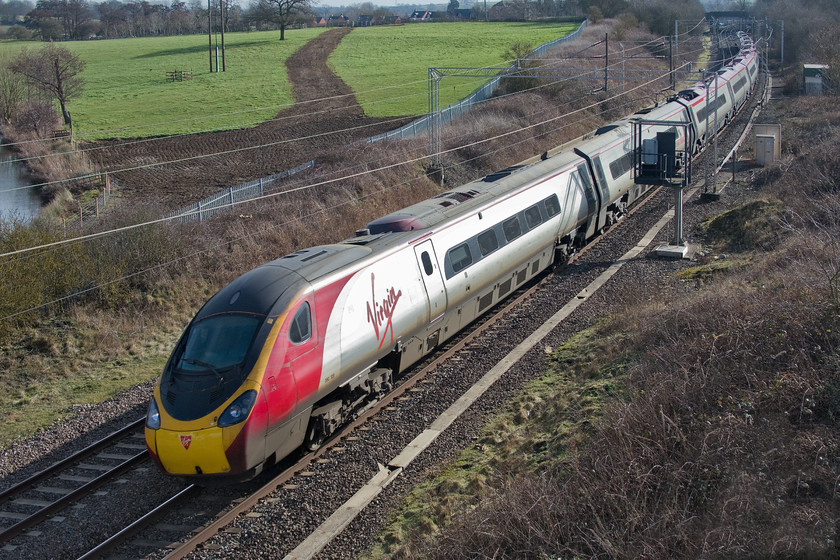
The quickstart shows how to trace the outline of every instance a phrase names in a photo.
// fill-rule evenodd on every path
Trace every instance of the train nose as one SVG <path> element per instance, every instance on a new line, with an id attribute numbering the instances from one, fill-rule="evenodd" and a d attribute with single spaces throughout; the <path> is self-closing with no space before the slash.
<path id="1" fill-rule="evenodd" d="M 168 473 L 177 475 L 220 474 L 228 473 L 231 469 L 225 453 L 222 428 L 208 428 L 199 430 L 185 431 L 178 431 L 161 429 L 156 432 L 156 444 L 159 458 L 164 468 Z"/>

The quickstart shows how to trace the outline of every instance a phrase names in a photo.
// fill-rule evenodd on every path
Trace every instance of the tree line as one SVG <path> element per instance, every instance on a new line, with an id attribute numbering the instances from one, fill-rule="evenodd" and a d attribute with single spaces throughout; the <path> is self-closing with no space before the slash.
<path id="1" fill-rule="evenodd" d="M 214 31 L 224 30 L 231 32 L 278 28 L 277 12 L 281 10 L 287 13 L 283 23 L 287 26 L 312 22 L 310 0 L 256 0 L 244 8 L 232 0 L 212 0 L 208 11 L 208 2 L 200 0 L 172 0 L 169 5 L 149 2 L 145 0 L 123 2 L 119 0 L 92 2 L 85 0 L 39 0 L 34 4 L 22 0 L 0 1 L 0 23 L 10 26 L 0 38 L 52 41 L 181 35 L 208 32 L 208 20 Z"/>

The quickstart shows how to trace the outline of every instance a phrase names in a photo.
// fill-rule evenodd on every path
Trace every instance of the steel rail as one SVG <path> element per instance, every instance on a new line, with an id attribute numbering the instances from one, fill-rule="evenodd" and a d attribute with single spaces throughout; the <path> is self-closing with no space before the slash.
<path id="1" fill-rule="evenodd" d="M 89 560 L 95 558 L 99 558 L 115 549 L 128 539 L 144 528 L 149 523 L 167 511 L 182 500 L 197 492 L 200 488 L 196 484 L 191 484 L 144 515 L 106 540 L 101 543 L 77 559 L 78 560 Z"/>
<path id="2" fill-rule="evenodd" d="M 35 474 L 21 482 L 1 492 L 0 493 L 0 504 L 7 502 L 11 497 L 24 491 L 63 470 L 71 464 L 82 460 L 90 456 L 111 444 L 141 426 L 146 418 L 140 418 L 100 440 Z"/>
<path id="3" fill-rule="evenodd" d="M 149 459 L 147 451 L 144 450 L 75 490 L 48 505 L 0 533 L 0 544 L 15 537 L 25 530 L 37 525 L 53 514 L 65 508 L 71 503 L 77 501 L 130 469 L 136 465 Z"/>

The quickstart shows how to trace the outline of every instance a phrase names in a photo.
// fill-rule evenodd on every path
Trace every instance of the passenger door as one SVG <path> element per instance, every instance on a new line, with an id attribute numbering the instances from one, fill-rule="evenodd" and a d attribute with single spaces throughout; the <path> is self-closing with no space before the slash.
<path id="1" fill-rule="evenodd" d="M 431 323 L 442 317 L 446 309 L 447 299 L 441 271 L 439 267 L 433 245 L 431 240 L 426 240 L 415 247 L 415 253 L 428 298 L 428 304 L 429 322 Z"/>

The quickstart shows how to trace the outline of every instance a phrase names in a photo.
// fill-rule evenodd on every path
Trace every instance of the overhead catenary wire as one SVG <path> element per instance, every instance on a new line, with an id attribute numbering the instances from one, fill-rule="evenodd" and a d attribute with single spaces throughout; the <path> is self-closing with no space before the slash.
<path id="1" fill-rule="evenodd" d="M 100 131 L 78 135 L 82 138 L 117 132 L 196 121 L 268 110 L 280 110 L 315 103 L 320 103 L 379 92 L 391 89 L 398 89 L 426 83 L 425 79 L 390 85 L 354 93 L 331 96 L 287 104 L 282 104 L 189 118 L 158 122 L 145 125 Z M 99 146 L 82 148 L 68 151 L 16 159 L 10 161 L 17 162 L 23 162 L 33 159 L 38 159 L 106 149 L 143 142 L 155 142 L 179 137 L 196 132 L 159 136 L 151 138 L 131 139 L 107 146 Z M 315 116 L 326 112 L 323 110 L 297 115 L 278 117 L 273 119 L 256 121 L 249 123 L 240 123 L 229 128 L 213 129 L 213 133 L 234 130 L 265 122 L 275 122 L 285 119 Z M 425 92 L 418 93 L 370 102 L 372 104 L 391 102 L 395 99 L 400 99 L 409 97 L 426 96 Z M 516 60 L 502 62 L 503 66 L 491 65 L 483 68 L 502 71 Z M 52 141 L 52 139 L 35 139 L 7 144 L 13 146 L 30 143 Z M 642 48 L 663 38 L 659 37 L 636 47 Z M 600 40 L 596 45 L 604 42 Z"/>
<path id="2" fill-rule="evenodd" d="M 180 261 L 213 249 L 212 247 L 176 259 L 155 265 L 146 269 L 129 274 L 116 279 L 104 282 L 100 284 L 81 291 L 52 301 L 40 304 L 29 309 L 18 312 L 10 316 L 5 317 L 0 320 L 9 318 L 62 301 L 74 298 L 102 287 L 168 266 Z M 460 145 L 450 149 L 444 150 L 443 153 L 447 153 L 474 145 L 519 133 L 525 130 L 551 122 L 563 117 L 572 115 L 594 107 L 606 100 L 603 99 L 582 108 L 520 128 L 488 138 L 474 142 Z M 286 194 L 289 192 L 299 191 L 324 185 L 378 171 L 397 166 L 415 162 L 426 158 L 424 157 L 414 158 L 363 172 L 344 176 L 315 184 L 307 185 L 295 189 L 258 198 L 253 200 L 269 198 Z M 313 216 L 321 212 L 347 204 L 353 203 L 358 200 L 372 196 L 384 191 L 396 188 L 402 185 L 410 183 L 421 178 L 421 176 L 404 182 L 400 185 L 396 185 L 382 189 L 327 208 L 310 213 L 308 216 Z M 613 96 L 607 100 L 613 100 L 625 94 L 654 82 L 667 76 L 668 74 L 664 73 L 654 79 L 639 85 L 626 92 Z M 527 138 L 520 141 L 506 145 L 490 152 L 491 154 L 508 148 L 518 143 L 527 141 Z M 67 240 L 66 243 L 80 243 L 91 236 L 85 236 Z M 114 232 L 135 227 L 139 227 L 147 224 L 135 224 L 137 225 L 111 230 Z M 265 228 L 261 231 L 267 231 L 278 227 L 282 227 L 282 224 L 278 224 L 269 228 Z M 227 239 L 216 246 L 221 246 L 235 240 L 231 240 Z M 576 122 L 584 121 L 592 117 L 588 115 Z M 486 157 L 489 153 L 483 153 L 474 157 Z M 240 237 L 251 237 L 254 233 L 249 233 Z M 300 220 L 307 216 L 301 216 L 293 220 Z M 106 234 L 111 232 L 100 232 L 100 236 Z M 540 134 L 540 136 L 551 132 L 547 131 Z M 146 223 L 157 223 L 159 220 Z M 229 205 L 230 206 L 235 206 L 240 203 Z"/>
<path id="3" fill-rule="evenodd" d="M 584 107 L 535 123 L 530 124 L 516 130 L 505 132 L 464 145 L 443 150 L 439 154 L 450 153 L 467 147 L 481 144 L 550 123 L 595 107 L 601 103 L 619 98 L 669 75 L 666 73 L 654 79 L 603 100 L 599 100 Z M 414 163 L 428 159 L 428 154 L 404 161 L 349 175 L 283 191 L 252 198 L 247 201 L 228 204 L 223 207 L 232 207 L 251 202 L 268 199 L 341 181 L 388 169 L 409 163 Z M 0 258 L 21 254 L 45 248 L 62 245 L 81 240 L 93 239 L 107 235 L 168 221 L 173 218 L 167 217 L 148 221 L 137 224 L 89 234 L 32 247 L 21 249 L 0 254 Z M 252 149 L 255 147 L 220 152 L 223 154 Z M 204 155 L 180 159 L 175 161 L 191 160 L 207 156 Z M 200 213 L 196 210 L 182 215 L 187 216 Z M 148 166 L 137 166 L 141 168 Z M 316 137 L 321 135 L 312 135 Z"/>
<path id="4" fill-rule="evenodd" d="M 133 171 L 206 158 L 275 146 L 297 141 L 352 131 L 371 126 L 378 126 L 383 123 L 400 121 L 405 117 L 398 117 L 388 121 L 383 121 L 319 134 L 287 139 L 239 148 L 156 162 L 130 167 L 106 170 L 107 172 L 115 174 L 128 171 Z M 99 177 L 100 171 L 70 178 L 44 182 L 8 189 L 10 191 L 44 187 L 74 181 Z M 548 87 L 564 81 L 569 81 L 601 72 L 604 68 L 596 68 L 546 84 L 542 84 L 536 87 Z M 22 161 L 51 156 L 45 155 L 31 157 L 13 161 Z M 135 140 L 135 142 L 155 141 L 156 139 Z M 330 100 L 344 96 L 335 96 L 323 99 Z M 284 118 L 299 118 L 300 114 L 292 117 L 281 117 Z M 323 111 L 318 111 L 311 114 L 319 114 Z M 616 66 L 620 63 L 615 63 L 612 67 Z M 304 103 L 311 103 L 315 101 L 308 101 Z M 496 67 L 483 67 L 494 69 Z M 178 134 L 171 137 L 178 137 Z"/>
<path id="5" fill-rule="evenodd" d="M 424 177 L 415 177 L 401 183 L 380 189 L 304 215 L 280 222 L 255 232 L 249 232 L 238 237 L 221 241 L 214 245 L 174 259 L 89 287 L 50 301 L 42 303 L 0 318 L 0 321 L 11 319 L 52 305 L 71 300 L 96 290 L 158 270 L 164 269 L 177 263 L 206 253 L 234 242 L 284 227 L 292 223 L 301 221 L 332 210 L 402 187 L 419 180 Z M 464 160 L 467 162 L 496 153 L 527 140 L 522 140 Z M 580 119 L 559 127 L 562 128 L 592 119 L 591 115 L 586 115 Z M 44 253 L 33 254 L 17 258 L 26 258 L 30 256 L 39 256 Z M 414 160 L 399 162 L 398 165 L 406 165 Z M 57 250 L 57 246 L 45 250 L 50 251 Z M 85 241 L 77 238 L 78 243 Z M 468 147 L 469 144 L 456 148 Z"/>
<path id="6" fill-rule="evenodd" d="M 667 77 L 669 73 L 664 73 L 652 79 L 604 100 L 599 100 L 586 106 L 520 128 L 483 139 L 444 150 L 440 153 L 448 153 L 522 132 L 587 110 L 596 107 L 604 101 L 613 100 Z M 90 239 L 97 238 L 141 227 L 167 221 L 171 218 L 165 218 L 132 225 L 52 243 L 2 254 L 0 258 L 27 253 L 40 249 L 50 249 L 63 245 L 83 242 Z M 399 166 L 421 161 L 429 157 L 426 155 L 419 157 L 379 167 L 348 175 L 275 193 L 270 194 L 247 201 L 248 203 L 258 200 L 272 198 L 294 192 L 306 190 Z M 168 266 L 186 258 L 199 254 L 211 249 L 205 249 L 198 252 L 130 274 L 121 277 L 55 300 L 41 304 L 28 310 L 24 310 L 0 319 L 4 320 L 49 305 L 77 297 L 96 289 Z M 360 198 L 364 198 L 378 194 L 375 192 L 341 204 L 352 203 Z M 580 120 L 586 120 L 592 117 L 587 115 Z M 328 208 L 310 214 L 314 215 L 330 208 Z M 232 207 L 245 202 L 228 205 Z M 486 153 L 475 157 L 486 157 Z M 226 239 L 221 245 L 231 241 Z M 491 153 L 504 149 L 499 148 Z M 420 179 L 416 178 L 408 182 Z M 381 189 L 379 192 L 389 189 Z"/>

